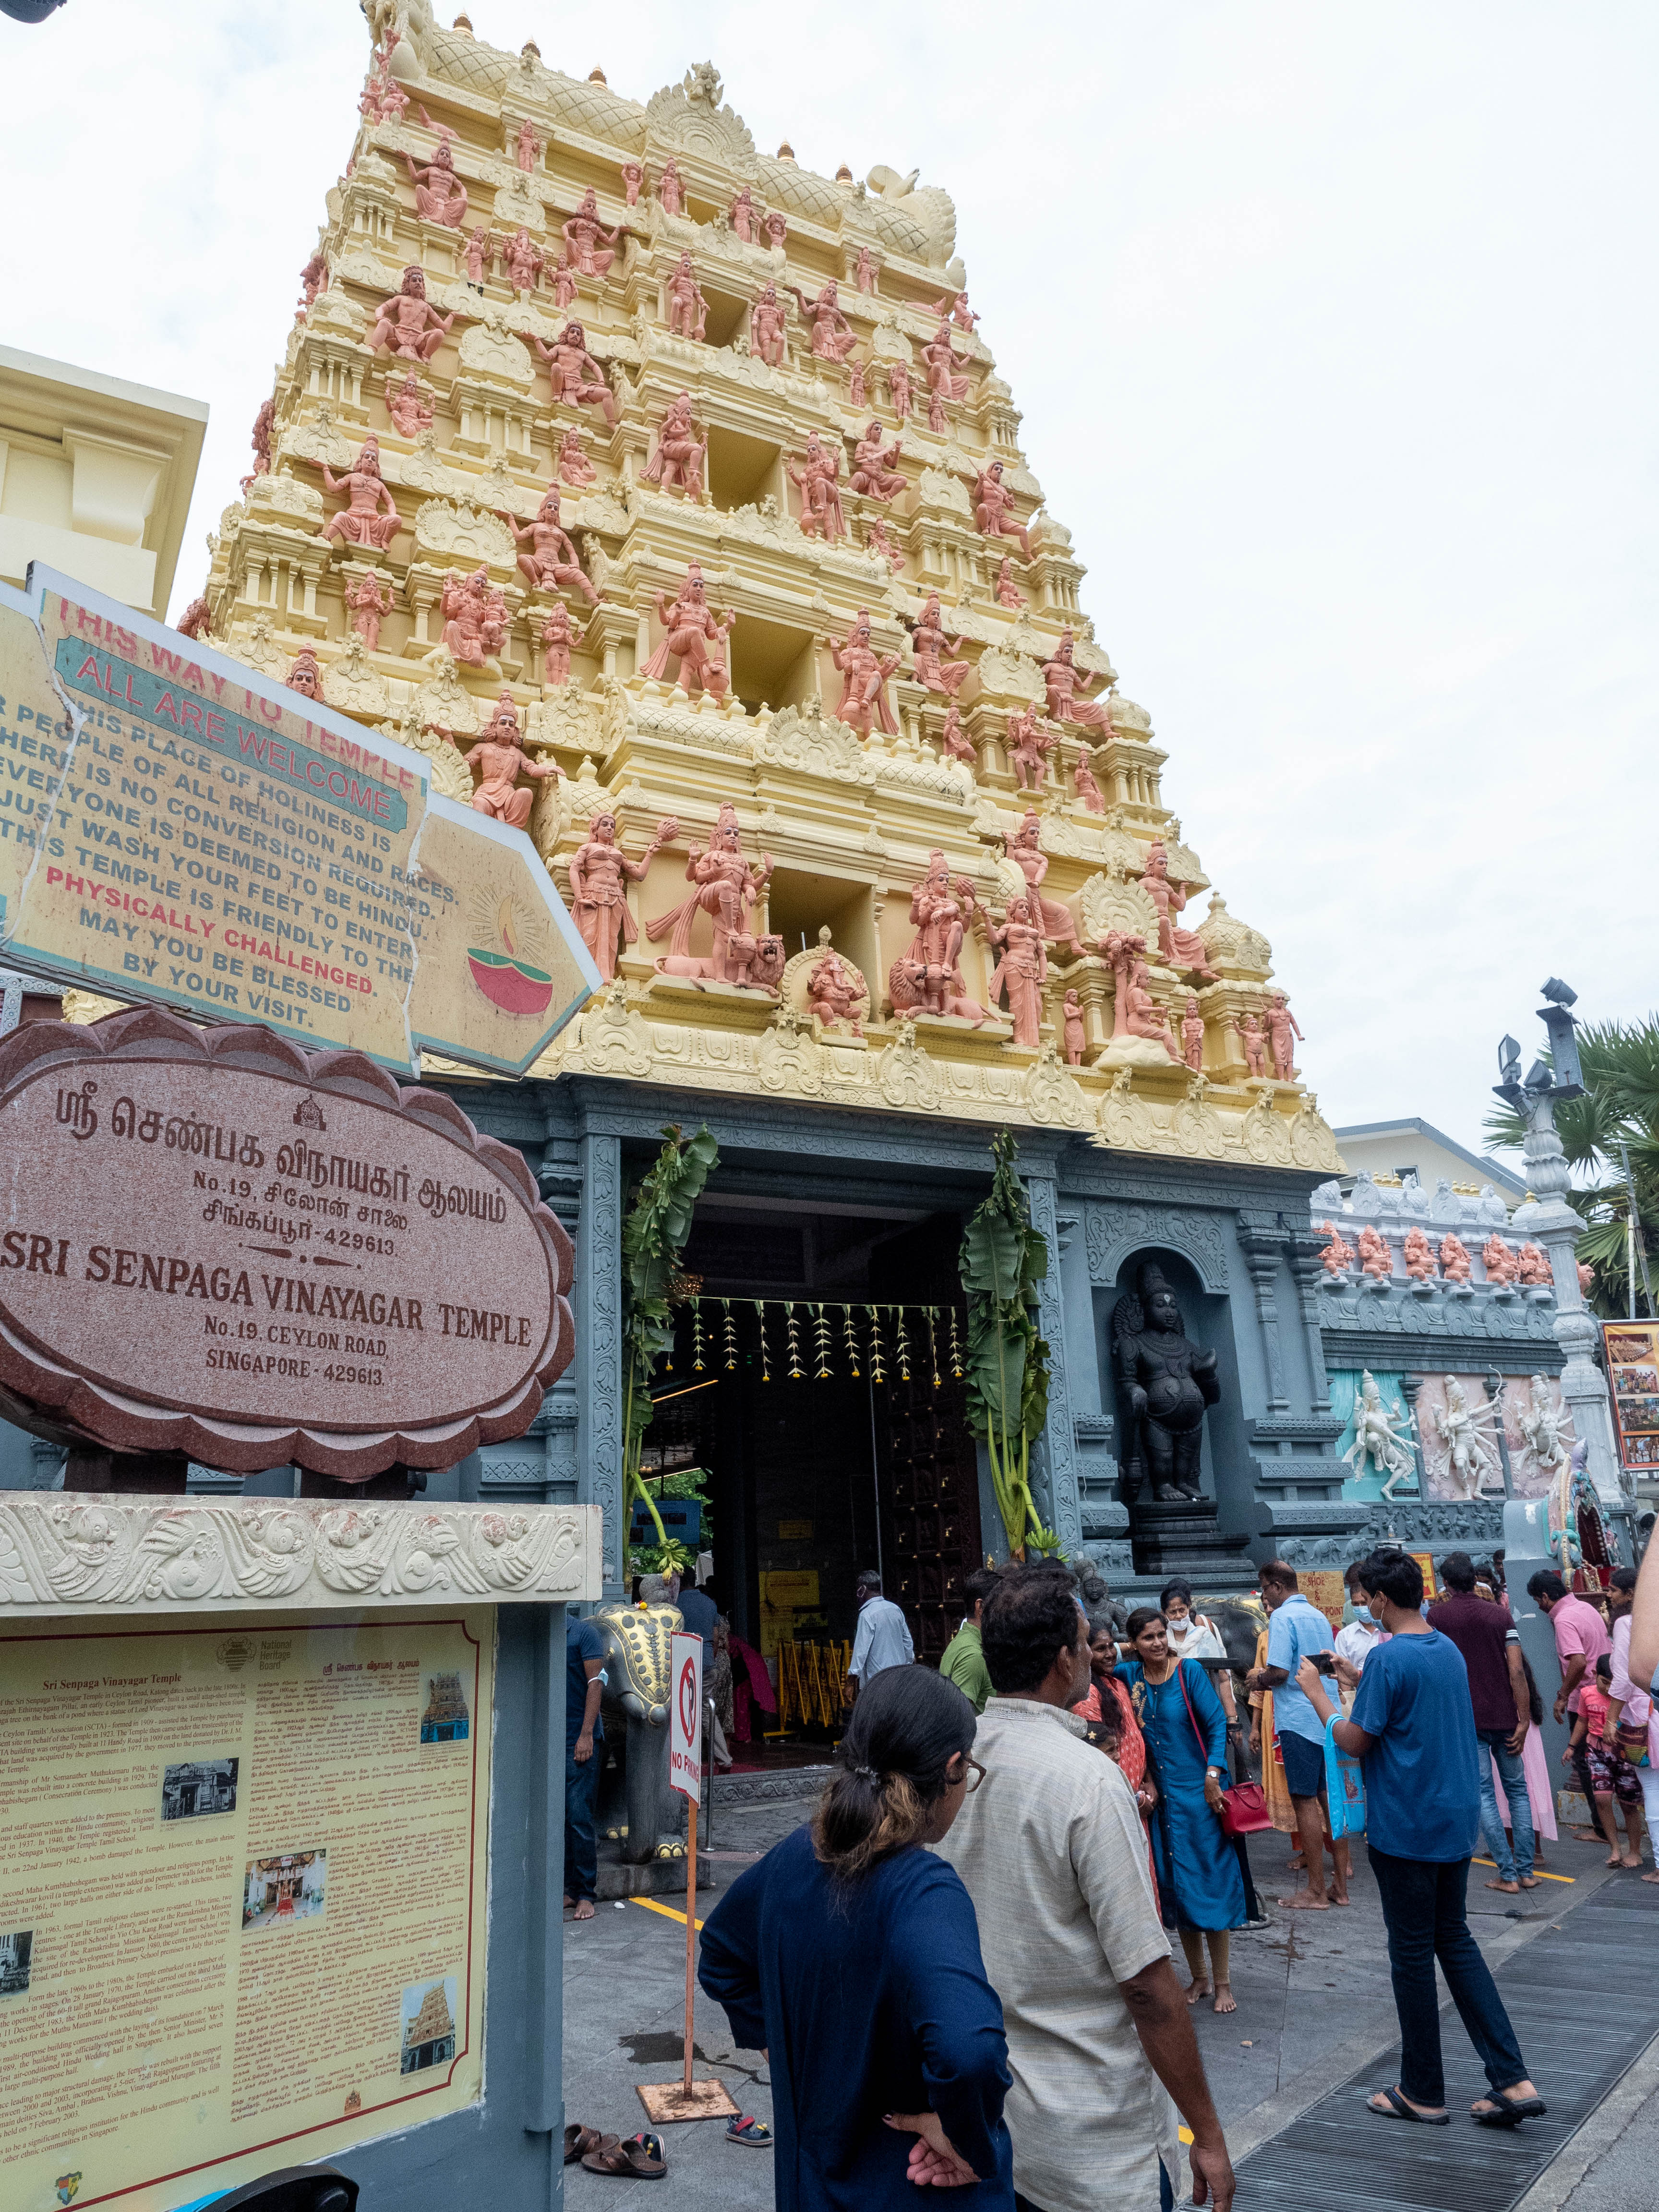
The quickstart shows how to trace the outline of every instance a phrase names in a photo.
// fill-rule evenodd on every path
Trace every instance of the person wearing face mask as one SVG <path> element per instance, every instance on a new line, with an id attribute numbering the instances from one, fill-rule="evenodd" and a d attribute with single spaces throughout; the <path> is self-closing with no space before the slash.
<path id="1" fill-rule="evenodd" d="M 1334 1645 L 1336 1655 L 1361 1674 L 1369 1654 L 1387 1638 L 1369 1607 L 1368 1596 L 1359 1579 L 1360 1561 L 1354 1561 L 1346 1570 L 1345 1581 L 1353 1619 L 1337 1632 Z M 1351 1711 L 1355 1692 L 1344 1690 L 1343 1708 L 1345 1713 Z"/>
<path id="2" fill-rule="evenodd" d="M 1224 1660 L 1227 1656 L 1223 1639 L 1214 1620 L 1194 1609 L 1192 1587 L 1185 1579 L 1175 1579 L 1166 1584 L 1160 1595 L 1159 1608 L 1164 1616 L 1169 1649 L 1176 1659 Z M 1230 1731 L 1238 1725 L 1234 1686 L 1230 1668 L 1210 1671 L 1210 1679 L 1222 1702 Z"/>

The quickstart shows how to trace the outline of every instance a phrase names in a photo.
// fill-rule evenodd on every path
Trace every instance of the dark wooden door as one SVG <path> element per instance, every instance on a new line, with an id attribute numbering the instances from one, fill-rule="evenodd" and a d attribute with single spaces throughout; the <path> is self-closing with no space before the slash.
<path id="1" fill-rule="evenodd" d="M 982 1562 L 976 1451 L 963 1416 L 963 1385 L 946 1376 L 936 1388 L 929 1376 L 917 1375 L 907 1382 L 896 1376 L 876 1389 L 877 1431 L 883 1448 L 882 1492 L 887 1595 L 901 1606 L 909 1622 L 918 1659 L 935 1665 L 963 1617 L 962 1577 Z"/>

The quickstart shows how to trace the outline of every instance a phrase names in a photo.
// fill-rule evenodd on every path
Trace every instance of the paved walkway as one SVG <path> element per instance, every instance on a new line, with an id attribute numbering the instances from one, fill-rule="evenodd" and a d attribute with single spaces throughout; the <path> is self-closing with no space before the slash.
<path id="1" fill-rule="evenodd" d="M 1363 2113 L 1361 2090 L 1397 2078 L 1397 2045 L 1380 1907 L 1362 1853 L 1348 1911 L 1291 1915 L 1270 1905 L 1294 1885 L 1285 1871 L 1285 1838 L 1252 1838 L 1256 1884 L 1275 1915 L 1271 1930 L 1233 1942 L 1237 2013 L 1224 2019 L 1200 2007 L 1196 2027 L 1241 2180 L 1240 2210 L 1317 2204 L 1344 2212 L 1376 2206 L 1500 2212 L 1524 2199 L 1522 2212 L 1620 2212 L 1659 2193 L 1618 2194 L 1623 2170 L 1659 2173 L 1659 2101 L 1639 2065 L 1622 2089 L 1613 2087 L 1659 2027 L 1659 1889 L 1605 1869 L 1600 1847 L 1564 1842 L 1550 1847 L 1552 1871 L 1574 1877 L 1511 1900 L 1484 1888 L 1490 1869 L 1472 1869 L 1471 1923 L 1515 2012 L 1524 2051 L 1553 2112 L 1514 2138 L 1467 2124 L 1423 2130 Z M 675 2079 L 680 2070 L 684 1924 L 632 1902 L 566 1929 L 566 2118 L 627 2136 L 646 2124 L 633 2084 Z M 771 2212 L 770 2154 L 728 2145 L 720 2124 L 697 2122 L 665 2132 L 677 2201 L 704 2212 Z M 721 2077 L 742 2110 L 771 2119 L 769 2087 L 758 2053 L 734 2051 L 723 2015 L 698 1996 L 696 2071 Z M 781 1804 L 717 1812 L 717 1850 L 763 1851 L 799 1822 L 803 1807 Z M 1449 2095 L 1468 2104 L 1483 2087 L 1455 2014 L 1447 2015 Z M 569 2204 L 583 2212 L 614 2196 L 615 2184 L 573 2166 L 566 2174 Z M 1556 2152 L 1585 2119 L 1586 2154 L 1567 2154 L 1540 2178 L 1537 2151 Z M 1442 2191 L 1432 2163 L 1437 2150 L 1453 2186 Z M 720 1858 L 720 1875 L 729 1881 L 743 1863 Z"/>

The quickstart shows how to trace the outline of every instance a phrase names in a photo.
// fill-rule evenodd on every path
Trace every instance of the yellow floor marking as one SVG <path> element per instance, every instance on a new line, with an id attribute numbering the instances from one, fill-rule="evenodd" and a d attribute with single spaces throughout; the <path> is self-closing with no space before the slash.
<path id="1" fill-rule="evenodd" d="M 641 1907 L 674 1919 L 682 1924 L 685 1924 L 686 1916 L 684 1912 L 649 1899 L 635 1897 L 627 1901 Z M 701 1919 L 695 1923 L 700 1931 L 705 1924 Z"/>
<path id="2" fill-rule="evenodd" d="M 1576 1883 L 1576 1877 L 1567 1877 L 1556 1875 L 1540 1868 L 1534 1868 L 1534 1871 L 1540 1880 L 1547 1880 L 1571 1885 Z M 1496 1869 L 1496 1863 L 1487 1858 L 1476 1856 L 1472 1863 Z"/>

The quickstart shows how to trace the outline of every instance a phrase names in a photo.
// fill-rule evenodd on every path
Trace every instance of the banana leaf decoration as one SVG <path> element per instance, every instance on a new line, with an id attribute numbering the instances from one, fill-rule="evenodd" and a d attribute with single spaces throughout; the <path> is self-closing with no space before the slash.
<path id="1" fill-rule="evenodd" d="M 626 1309 L 623 1331 L 623 1403 L 624 1528 L 631 1522 L 634 1499 L 643 1498 L 661 1547 L 669 1542 L 656 1505 L 642 1481 L 640 1462 L 643 1440 L 652 1419 L 651 1383 L 657 1359 L 672 1349 L 674 1334 L 673 1310 L 681 1294 L 680 1255 L 690 1233 L 695 1205 L 718 1160 L 717 1144 L 705 1126 L 686 1140 L 677 1125 L 664 1127 L 665 1145 L 651 1170 L 637 1188 L 622 1231 L 622 1255 Z"/>
<path id="2" fill-rule="evenodd" d="M 1005 1129 L 993 1141 L 994 1173 L 990 1194 L 968 1220 L 959 1267 L 968 1304 L 965 1358 L 968 1422 L 987 1445 L 996 1500 L 1013 1558 L 1058 1550 L 1058 1538 L 1042 1526 L 1030 1486 L 1030 1452 L 1046 1420 L 1048 1385 L 1048 1346 L 1037 1331 L 1037 1285 L 1048 1273 L 1047 1241 L 1031 1224 L 1028 1199 L 1016 1171 L 1017 1143 Z"/>

